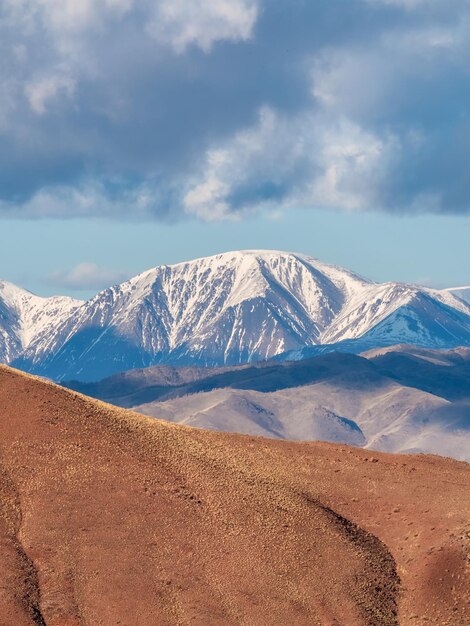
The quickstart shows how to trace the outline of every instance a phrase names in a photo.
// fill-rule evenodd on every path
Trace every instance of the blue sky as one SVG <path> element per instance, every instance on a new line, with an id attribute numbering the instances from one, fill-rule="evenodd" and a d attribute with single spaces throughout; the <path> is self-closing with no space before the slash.
<path id="1" fill-rule="evenodd" d="M 62 293 L 85 298 L 102 288 L 159 264 L 171 263 L 234 249 L 270 248 L 308 253 L 322 260 L 347 267 L 377 281 L 399 280 L 439 287 L 466 285 L 470 283 L 470 247 L 468 243 L 470 220 L 469 216 L 394 216 L 378 213 L 347 214 L 325 210 L 292 210 L 277 218 L 256 215 L 233 223 L 227 221 L 206 223 L 192 219 L 181 221 L 174 225 L 157 222 L 138 222 L 74 220 L 8 221 L 0 222 L 0 263 L 4 278 L 42 294 Z M 70 271 L 85 262 L 96 265 L 98 269 L 79 272 L 74 278 Z"/>
<path id="2" fill-rule="evenodd" d="M 349 267 L 376 280 L 403 280 L 440 286 L 470 284 L 470 81 L 468 62 L 470 47 L 470 6 L 466 0 L 193 0 L 28 0 L 4 0 L 0 12 L 0 276 L 41 293 L 61 292 L 84 296 L 148 267 L 237 248 L 276 248 L 309 253 L 321 259 Z"/>

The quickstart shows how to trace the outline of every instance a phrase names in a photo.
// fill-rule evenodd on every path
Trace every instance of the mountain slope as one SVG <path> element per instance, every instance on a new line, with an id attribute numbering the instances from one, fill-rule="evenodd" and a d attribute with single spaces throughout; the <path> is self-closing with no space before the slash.
<path id="1" fill-rule="evenodd" d="M 0 621 L 7 626 L 31 626 L 39 624 L 131 624 L 135 626 L 191 624 L 274 626 L 282 623 L 294 626 L 344 624 L 355 626 L 462 625 L 469 617 L 468 551 L 469 465 L 431 457 L 398 457 L 324 444 L 300 444 L 222 434 L 174 426 L 102 404 L 0 366 L 0 558 L 2 565 L 0 592 Z"/>
<path id="2" fill-rule="evenodd" d="M 320 440 L 364 447 L 371 449 L 399 453 L 428 453 L 439 454 L 470 462 L 470 405 L 455 406 L 443 399 L 424 392 L 390 382 L 385 385 L 356 388 L 328 382 L 321 382 L 297 388 L 265 393 L 248 390 L 222 389 L 190 395 L 162 402 L 154 402 L 136 406 L 133 410 L 175 423 L 227 432 L 234 432 L 300 441 Z"/>
<path id="3" fill-rule="evenodd" d="M 321 440 L 346 443 L 391 452 L 422 452 L 439 454 L 470 461 L 470 349 L 440 351 L 404 346 L 396 346 L 366 353 L 367 358 L 350 354 L 332 353 L 305 360 L 274 363 L 263 363 L 227 368 L 172 368 L 160 366 L 119 374 L 97 383 L 66 383 L 72 388 L 88 395 L 168 421 L 217 430 L 296 440 Z"/>
<path id="4" fill-rule="evenodd" d="M 187 368 L 160 366 L 133 370 L 115 375 L 98 382 L 84 383 L 73 381 L 62 383 L 68 388 L 101 400 L 127 408 L 152 401 L 163 400 L 225 388 L 252 390 L 266 393 L 288 388 L 292 388 L 338 377 L 351 382 L 380 380 L 376 367 L 366 359 L 352 354 L 331 353 L 306 360 L 289 362 L 264 362 L 247 365 L 221 368 Z"/>
<path id="5" fill-rule="evenodd" d="M 228 432 L 237 432 L 285 439 L 307 441 L 318 440 L 344 443 L 383 451 L 405 453 L 428 453 L 439 454 L 470 462 L 470 403 L 454 404 L 436 396 L 386 380 L 365 385 L 346 385 L 337 380 L 320 382 L 300 387 L 265 393 L 248 390 L 223 389 L 200 393 L 162 402 L 153 402 L 133 407 L 138 412 L 176 423 Z"/>
<path id="6" fill-rule="evenodd" d="M 11 362 L 32 344 L 39 341 L 46 346 L 48 338 L 55 333 L 57 326 L 71 315 L 83 302 L 62 296 L 46 298 L 39 297 L 6 281 L 0 281 L 0 362 Z"/>
<path id="7" fill-rule="evenodd" d="M 381 346 L 390 346 L 403 343 L 438 349 L 443 349 L 469 345 L 468 324 L 468 317 L 465 312 L 467 305 L 462 302 L 460 307 L 452 300 L 441 297 L 442 293 L 429 290 L 422 291 L 415 289 L 405 292 L 405 296 L 400 298 L 399 294 L 403 295 L 402 286 L 395 286 L 396 294 L 391 295 L 390 302 L 396 305 L 375 323 L 364 324 L 370 328 L 361 334 L 356 329 L 355 336 L 335 335 L 322 345 L 308 346 L 276 356 L 277 360 L 301 360 L 320 354 L 338 350 L 357 354 Z M 352 325 L 357 329 L 357 324 Z"/>
<path id="8" fill-rule="evenodd" d="M 57 319 L 52 332 L 36 334 L 17 358 L 8 357 L 4 360 L 20 368 L 58 380 L 76 379 L 91 381 L 127 369 L 157 364 L 198 365 L 231 365 L 267 359 L 280 355 L 284 358 L 304 358 L 312 351 L 327 350 L 338 344 L 356 353 L 368 348 L 400 342 L 415 343 L 430 347 L 451 347 L 470 344 L 470 305 L 450 293 L 395 283 L 377 284 L 361 278 L 349 271 L 322 263 L 308 256 L 272 251 L 244 251 L 223 254 L 171 266 L 158 267 L 103 292 Z M 16 355 L 12 347 L 8 353 Z"/>
<path id="9" fill-rule="evenodd" d="M 157 268 L 100 294 L 75 312 L 65 323 L 58 327 L 54 345 L 45 349 L 39 342 L 26 352 L 24 360 L 17 363 L 27 369 L 29 363 L 37 373 L 46 373 L 54 378 L 82 378 L 93 380 L 107 373 L 158 363 L 201 364 L 236 364 L 266 358 L 283 351 L 319 341 L 320 336 L 342 306 L 344 295 L 340 288 L 325 274 L 296 256 L 276 253 L 247 253 L 226 254 L 168 267 Z M 344 279 L 359 281 L 344 271 Z"/>
<path id="10" fill-rule="evenodd" d="M 470 304 L 470 286 L 465 286 L 467 287 L 455 288 L 450 288 L 446 290 L 444 291 L 446 291 L 457 297 Z"/>
<path id="11" fill-rule="evenodd" d="M 470 403 L 470 349 L 462 348 L 450 351 L 435 351 L 420 349 L 408 346 L 389 348 L 383 351 L 377 350 L 365 354 L 374 364 L 383 375 L 388 376 L 400 383 L 434 394 L 452 402 L 464 401 Z"/>

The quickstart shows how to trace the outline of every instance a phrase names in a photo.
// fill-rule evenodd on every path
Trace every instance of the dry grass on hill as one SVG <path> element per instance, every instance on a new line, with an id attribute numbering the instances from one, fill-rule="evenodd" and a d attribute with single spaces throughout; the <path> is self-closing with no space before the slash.
<path id="1" fill-rule="evenodd" d="M 294 443 L 189 429 L 153 420 L 94 401 L 7 368 L 0 367 L 0 625 L 94 626 L 221 625 L 272 626 L 319 625 L 323 626 L 464 625 L 470 623 L 470 465 L 436 457 L 384 455 L 338 445 Z"/>

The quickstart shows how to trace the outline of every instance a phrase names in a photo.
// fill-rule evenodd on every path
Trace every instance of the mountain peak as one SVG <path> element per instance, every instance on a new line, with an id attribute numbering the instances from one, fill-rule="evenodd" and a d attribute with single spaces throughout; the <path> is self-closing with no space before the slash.
<path id="1" fill-rule="evenodd" d="M 2 299 L 7 300 L 11 302 L 15 302 L 20 298 L 25 296 L 28 297 L 36 297 L 33 293 L 8 281 L 4 280 L 0 280 L 0 295 Z"/>
<path id="2" fill-rule="evenodd" d="M 291 262 L 297 262 L 306 263 L 323 270 L 328 270 L 340 272 L 354 277 L 360 281 L 370 283 L 370 281 L 349 270 L 336 265 L 323 262 L 308 254 L 272 249 L 243 249 L 217 253 L 212 255 L 189 260 L 167 265 L 158 266 L 148 271 L 153 271 L 157 270 L 161 267 L 175 268 L 189 265 L 200 264 L 214 265 L 239 264 L 245 262 L 258 262 L 263 261 L 268 263 Z"/>
<path id="3" fill-rule="evenodd" d="M 156 267 L 100 293 L 85 303 L 61 299 L 41 299 L 31 294 L 19 297 L 23 306 L 11 306 L 11 298 L 0 297 L 0 303 L 9 313 L 2 318 L 6 349 L 0 355 L 3 361 L 51 378 L 93 380 L 118 371 L 157 364 L 231 365 L 273 358 L 285 353 L 303 356 L 305 350 L 326 349 L 331 345 L 354 351 L 396 343 L 412 343 L 435 348 L 470 344 L 470 307 L 452 293 L 398 283 L 376 284 L 342 268 L 321 262 L 307 255 L 273 250 L 242 250 L 229 252 L 175 264 Z"/>
<path id="4" fill-rule="evenodd" d="M 68 316 L 84 302 L 65 296 L 40 297 L 10 282 L 1 280 L 0 285 L 0 336 L 3 340 L 0 344 L 0 361 L 9 362 L 25 349 L 40 335 L 44 333 L 53 333 L 56 325 Z"/>

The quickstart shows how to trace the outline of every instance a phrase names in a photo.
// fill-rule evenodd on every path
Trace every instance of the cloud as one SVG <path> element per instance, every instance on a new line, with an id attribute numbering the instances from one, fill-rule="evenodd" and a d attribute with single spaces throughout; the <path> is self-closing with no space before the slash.
<path id="1" fill-rule="evenodd" d="M 69 271 L 60 270 L 52 273 L 48 282 L 56 287 L 61 288 L 79 291 L 90 290 L 101 290 L 124 281 L 129 277 L 126 274 L 101 267 L 94 263 L 86 262 L 81 262 Z"/>
<path id="2" fill-rule="evenodd" d="M 0 212 L 6 217 L 16 217 L 32 219 L 47 218 L 53 219 L 82 218 L 92 218 L 97 216 L 109 219 L 115 218 L 136 220 L 147 219 L 158 211 L 160 218 L 164 218 L 165 207 L 169 215 L 172 202 L 171 191 L 168 187 L 155 181 L 144 181 L 131 183 L 117 179 L 109 180 L 104 184 L 93 179 L 89 179 L 75 185 L 66 185 L 43 187 L 19 205 L 14 202 L 0 202 Z"/>
<path id="3" fill-rule="evenodd" d="M 72 99 L 75 88 L 75 81 L 69 76 L 57 74 L 52 75 L 41 78 L 30 83 L 25 86 L 25 93 L 31 108 L 36 114 L 41 115 L 45 113 L 48 104 L 61 95 Z"/>
<path id="4" fill-rule="evenodd" d="M 256 0 L 197 0 L 189 4 L 180 0 L 5 0 L 0 10 L 0 216 L 27 218 L 93 216 L 115 219 L 183 219 L 189 215 L 207 220 L 238 219 L 263 207 L 275 213 L 296 206 L 352 211 L 470 213 L 470 180 L 467 171 L 470 147 L 470 92 L 467 63 L 470 46 L 470 6 L 463 0 L 346 0 L 323 2 Z"/>
<path id="5" fill-rule="evenodd" d="M 191 4 L 184 0 L 162 0 L 157 3 L 155 15 L 148 26 L 148 30 L 152 36 L 162 43 L 168 43 L 179 53 L 184 52 L 189 45 L 195 44 L 208 53 L 214 43 L 221 40 L 244 41 L 250 39 L 257 19 L 258 9 L 256 0 L 192 0 Z"/>
<path id="6" fill-rule="evenodd" d="M 345 119 L 338 120 L 319 113 L 303 113 L 294 118 L 284 117 L 265 106 L 260 112 L 258 122 L 250 128 L 239 133 L 217 149 L 208 150 L 199 178 L 194 180 L 184 199 L 186 211 L 206 220 L 229 218 L 240 212 L 252 212 L 261 208 L 316 207 L 352 210 L 373 209 L 380 198 L 382 185 L 386 184 L 387 171 L 400 156 L 400 141 L 391 135 L 384 138 L 377 137 Z"/>
<path id="7" fill-rule="evenodd" d="M 126 17 L 139 19 L 144 35 L 145 31 L 160 42 L 170 45 L 178 52 L 182 52 L 192 43 L 207 52 L 215 42 L 225 40 L 246 40 L 250 38 L 258 15 L 258 0 L 194 0 L 190 3 L 180 0 L 98 0 L 11 0 L 5 0 L 6 4 L 5 14 L 7 19 L 29 35 L 39 28 L 46 29 L 63 53 L 67 51 L 69 45 L 72 41 L 87 34 L 91 30 L 101 33 L 115 26 L 117 22 Z"/>

